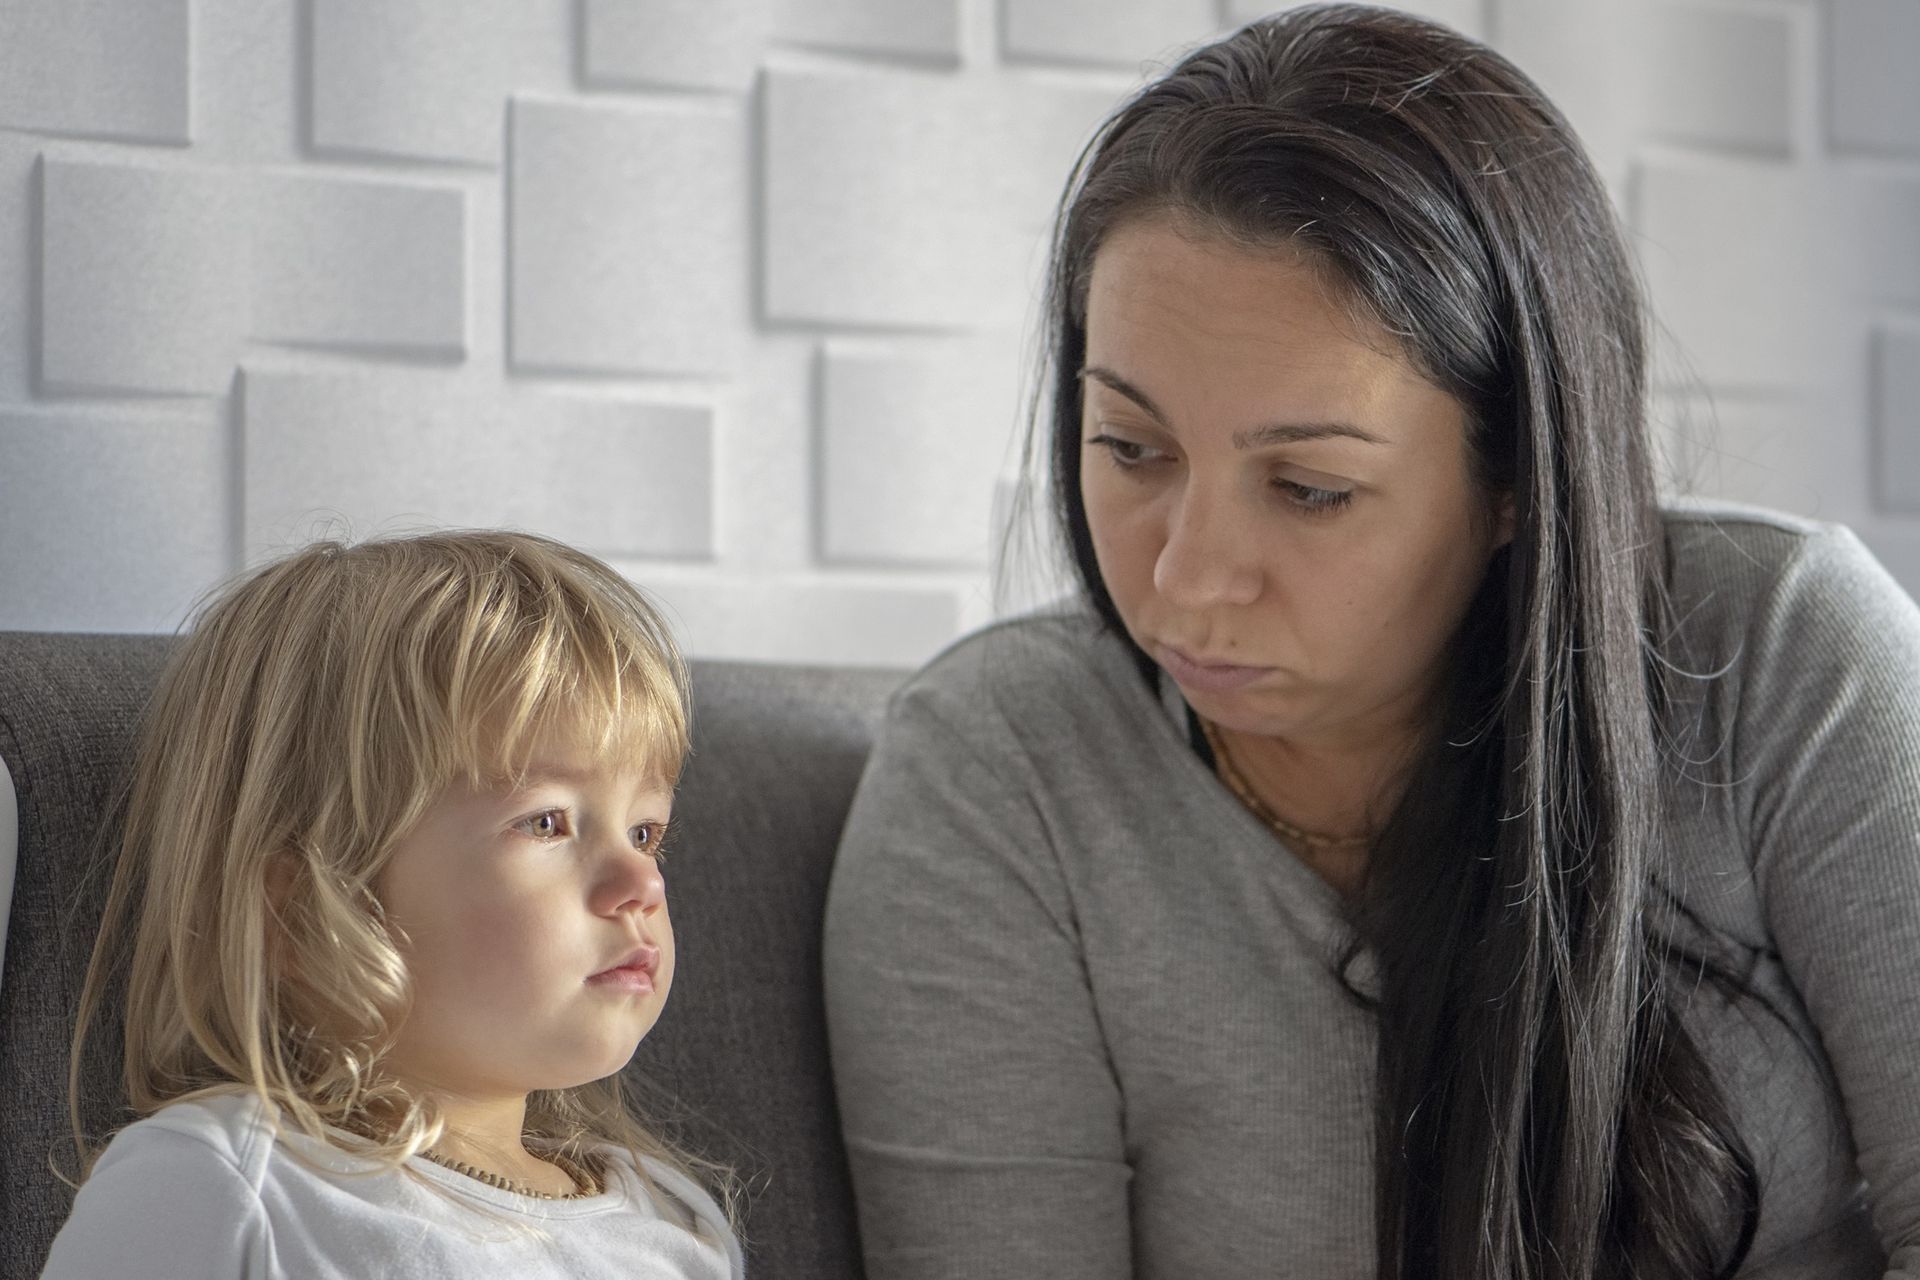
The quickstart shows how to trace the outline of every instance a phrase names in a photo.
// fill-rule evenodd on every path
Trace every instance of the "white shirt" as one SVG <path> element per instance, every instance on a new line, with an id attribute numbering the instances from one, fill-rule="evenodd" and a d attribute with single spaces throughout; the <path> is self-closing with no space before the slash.
<path id="1" fill-rule="evenodd" d="M 549 1201 L 501 1191 L 417 1157 L 402 1170 L 367 1171 L 369 1162 L 299 1134 L 279 1132 L 259 1098 L 235 1093 L 172 1104 L 116 1134 L 78 1194 L 72 1214 L 53 1244 L 42 1280 L 77 1280 L 136 1274 L 146 1280 L 260 1280 L 403 1276 L 411 1280 L 505 1276 L 578 1280 L 740 1280 L 744 1269 L 738 1243 L 711 1197 L 678 1172 L 649 1160 L 646 1173 L 678 1203 L 659 1204 L 624 1156 L 609 1150 L 607 1190 L 589 1198 Z"/>

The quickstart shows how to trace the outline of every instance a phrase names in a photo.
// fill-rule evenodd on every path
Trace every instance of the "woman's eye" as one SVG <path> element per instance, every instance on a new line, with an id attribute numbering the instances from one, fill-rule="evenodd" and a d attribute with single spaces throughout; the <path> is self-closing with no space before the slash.
<path id="1" fill-rule="evenodd" d="M 1100 446 L 1107 450 L 1115 464 L 1123 468 L 1136 467 L 1162 456 L 1159 451 L 1138 442 L 1106 434 L 1099 434 L 1090 438 L 1087 444 Z"/>
<path id="2" fill-rule="evenodd" d="M 538 839 L 554 839 L 567 834 L 567 816 L 564 810 L 550 809 L 528 816 L 516 824 L 516 828 Z"/>
<path id="3" fill-rule="evenodd" d="M 1320 515 L 1332 514 L 1347 506 L 1353 500 L 1352 490 L 1338 490 L 1312 486 L 1289 480 L 1276 480 L 1275 483 L 1291 504 L 1309 514 Z"/>

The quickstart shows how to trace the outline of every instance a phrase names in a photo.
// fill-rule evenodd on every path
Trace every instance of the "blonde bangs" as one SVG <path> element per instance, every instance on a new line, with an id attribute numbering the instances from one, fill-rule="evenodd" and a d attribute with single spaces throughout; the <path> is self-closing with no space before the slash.
<path id="1" fill-rule="evenodd" d="M 671 784 L 677 781 L 690 741 L 686 671 L 657 619 L 624 581 L 617 596 L 609 600 L 584 582 L 561 582 L 530 612 L 523 601 L 488 600 L 487 609 L 499 608 L 512 623 L 495 629 L 497 643 L 461 647 L 473 655 L 462 699 L 448 707 L 448 768 L 471 783 L 523 777 L 541 740 L 557 734 L 585 742 L 600 759 L 624 761 Z"/>

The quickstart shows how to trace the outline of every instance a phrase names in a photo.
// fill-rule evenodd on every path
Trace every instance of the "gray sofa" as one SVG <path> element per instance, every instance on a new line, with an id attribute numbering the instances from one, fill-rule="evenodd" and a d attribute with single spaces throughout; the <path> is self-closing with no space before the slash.
<path id="1" fill-rule="evenodd" d="M 829 1074 L 819 984 L 819 924 L 833 851 L 880 710 L 899 673 L 700 663 L 694 667 L 694 748 L 676 805 L 677 855 L 669 872 L 680 959 L 672 1001 L 630 1068 L 672 1105 L 671 1128 L 694 1148 L 733 1165 L 747 1185 L 745 1224 L 750 1274 L 759 1280 L 860 1275 L 854 1215 Z M 170 646 L 165 637 L 0 633 L 0 906 L 6 903 L 8 845 L 14 846 L 12 889 L 0 975 L 0 1280 L 35 1277 L 71 1198 L 49 1169 L 50 1155 L 68 1152 L 65 1085 L 71 1022 L 104 889 L 96 836 L 128 761 L 136 720 Z M 104 1057 L 85 1066 L 85 1115 L 96 1132 L 123 1119 L 116 1066 Z M 17 807 L 17 843 L 8 838 L 7 780 Z"/>

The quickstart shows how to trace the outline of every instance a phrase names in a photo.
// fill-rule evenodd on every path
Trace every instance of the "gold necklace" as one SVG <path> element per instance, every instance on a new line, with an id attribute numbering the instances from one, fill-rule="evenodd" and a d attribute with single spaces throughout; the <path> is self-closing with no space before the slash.
<path id="1" fill-rule="evenodd" d="M 555 1153 L 545 1158 L 573 1180 L 576 1190 L 564 1193 L 546 1192 L 505 1176 L 441 1154 L 430 1149 L 418 1153 L 424 1158 L 445 1168 L 503 1191 L 542 1200 L 573 1200 L 599 1195 L 603 1189 L 599 1178 L 589 1169 L 571 1159 Z"/>
<path id="2" fill-rule="evenodd" d="M 1372 838 L 1369 834 L 1338 836 L 1308 831 L 1282 818 L 1260 798 L 1235 764 L 1217 727 L 1207 719 L 1196 716 L 1213 754 L 1217 773 L 1246 808 L 1281 839 L 1316 849 L 1343 850 L 1365 847 Z"/>

